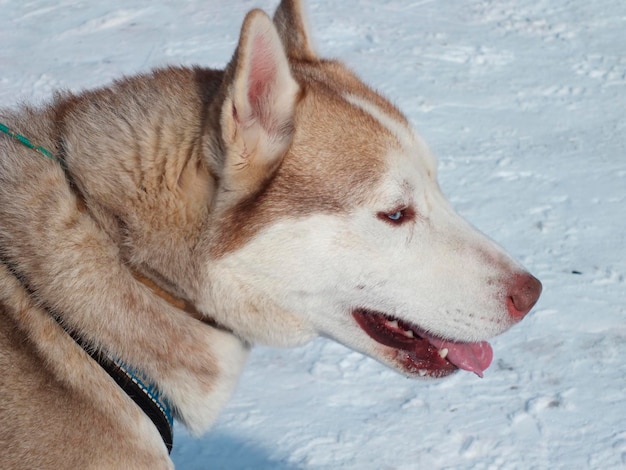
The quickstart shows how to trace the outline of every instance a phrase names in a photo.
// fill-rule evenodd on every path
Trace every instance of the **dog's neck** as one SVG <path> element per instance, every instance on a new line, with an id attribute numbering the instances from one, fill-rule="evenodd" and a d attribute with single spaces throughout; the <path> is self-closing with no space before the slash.
<path id="1" fill-rule="evenodd" d="M 112 357 L 105 352 L 94 348 L 77 333 L 65 327 L 56 315 L 52 315 L 69 336 L 94 360 L 135 403 L 153 423 L 161 436 L 169 454 L 173 445 L 173 415 L 172 408 L 167 400 L 150 381 L 124 363 Z"/>
<path id="2" fill-rule="evenodd" d="M 135 279 L 150 289 L 153 293 L 167 302 L 176 308 L 185 312 L 189 315 L 201 321 L 208 321 L 205 317 L 197 311 L 195 307 L 191 303 L 184 299 L 175 296 L 157 284 L 155 281 L 136 271 L 133 271 L 133 275 Z"/>
<path id="3" fill-rule="evenodd" d="M 125 393 L 129 396 L 152 421 L 160 434 L 170 453 L 173 445 L 173 418 L 172 409 L 167 399 L 160 394 L 157 386 L 151 383 L 150 379 L 144 377 L 132 368 L 100 351 L 95 351 L 77 335 L 70 331 L 66 330 L 76 343 L 82 347 L 107 373 Z M 176 297 L 159 286 L 151 279 L 137 272 L 133 272 L 134 277 L 140 282 L 146 286 L 155 294 L 173 306 L 202 321 L 208 322 L 188 301 Z"/>
<path id="4" fill-rule="evenodd" d="M 218 323 L 215 319 L 201 313 L 189 301 L 174 295 L 158 284 L 152 279 L 138 272 L 133 270 L 133 275 L 136 280 L 150 289 L 154 294 L 167 302 L 174 307 L 184 312 L 193 318 L 207 325 L 234 334 L 234 332 L 228 328 Z"/>
<path id="5" fill-rule="evenodd" d="M 102 367 L 123 391 L 132 399 L 154 424 L 162 438 L 169 454 L 173 446 L 173 414 L 171 405 L 166 398 L 162 396 L 158 389 L 140 374 L 118 361 L 111 358 L 104 353 L 92 352 L 76 338 L 72 335 L 74 339 Z"/>

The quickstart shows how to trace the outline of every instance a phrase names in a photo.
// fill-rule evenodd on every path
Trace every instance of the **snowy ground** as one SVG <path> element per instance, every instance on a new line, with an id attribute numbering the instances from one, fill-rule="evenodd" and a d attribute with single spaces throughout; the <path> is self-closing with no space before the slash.
<path id="1" fill-rule="evenodd" d="M 309 0 L 309 16 L 321 54 L 343 58 L 367 81 L 398 103 L 439 157 L 441 185 L 461 213 L 508 249 L 544 282 L 544 294 L 534 313 L 509 332 L 493 341 L 496 359 L 483 380 L 464 372 L 440 382 L 422 383 L 406 379 L 372 361 L 323 339 L 296 350 L 255 349 L 235 396 L 215 428 L 202 439 L 194 439 L 177 427 L 173 458 L 180 469 L 474 469 L 597 469 L 626 468 L 626 51 L 626 3 L 622 0 L 342 0 Z M 220 68 L 230 58 L 244 13 L 256 5 L 272 12 L 278 0 L 109 1 L 45 0 L 0 0 L 0 106 L 47 99 L 55 88 L 81 89 L 164 64 L 196 63 Z"/>

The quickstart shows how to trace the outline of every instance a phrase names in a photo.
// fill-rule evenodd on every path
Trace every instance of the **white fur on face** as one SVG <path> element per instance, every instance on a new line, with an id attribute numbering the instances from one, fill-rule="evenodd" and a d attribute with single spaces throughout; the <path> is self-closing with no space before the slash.
<path id="1" fill-rule="evenodd" d="M 209 279 L 214 280 L 210 295 L 217 320 L 241 334 L 247 341 L 278 345 L 300 344 L 316 334 L 324 334 L 393 366 L 397 366 L 389 357 L 389 349 L 370 338 L 358 325 L 352 315 L 355 310 L 364 309 L 395 317 L 439 337 L 455 341 L 481 341 L 502 332 L 513 324 L 506 305 L 507 282 L 513 274 L 522 270 L 497 245 L 475 230 L 454 212 L 440 191 L 435 178 L 435 161 L 422 141 L 406 126 L 365 99 L 349 95 L 345 100 L 372 116 L 391 137 L 385 161 L 387 170 L 367 201 L 340 213 L 317 214 L 271 221 L 242 247 L 211 263 Z M 410 209 L 411 219 L 400 225 L 391 224 L 380 215 L 390 214 L 400 209 Z"/>
<path id="2" fill-rule="evenodd" d="M 375 355 L 380 345 L 372 341 L 356 324 L 350 312 L 361 307 L 400 318 L 434 334 L 457 341 L 473 341 L 482 340 L 502 332 L 512 324 L 507 312 L 502 284 L 516 267 L 498 247 L 471 227 L 452 211 L 434 183 L 415 159 L 396 153 L 389 157 L 399 161 L 394 170 L 374 192 L 371 202 L 346 214 L 319 214 L 294 220 L 284 219 L 269 225 L 247 244 L 216 263 L 214 272 L 223 277 L 230 273 L 241 287 L 236 296 L 249 295 L 249 304 L 264 312 L 288 312 L 290 320 L 271 321 L 270 314 L 247 334 L 250 341 L 281 345 L 299 343 L 309 339 L 313 331 L 333 337 L 351 347 Z M 378 212 L 391 210 L 399 204 L 415 207 L 416 219 L 399 226 L 390 225 L 377 216 Z"/>

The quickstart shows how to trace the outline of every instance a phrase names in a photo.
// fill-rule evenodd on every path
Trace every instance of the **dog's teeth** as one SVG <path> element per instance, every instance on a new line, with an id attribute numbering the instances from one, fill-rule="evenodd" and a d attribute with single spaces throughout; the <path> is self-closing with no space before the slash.
<path id="1" fill-rule="evenodd" d="M 438 353 L 442 359 L 445 359 L 447 357 L 449 350 L 446 348 L 440 349 Z"/>
<path id="2" fill-rule="evenodd" d="M 418 373 L 419 376 L 422 377 L 426 376 L 427 373 L 426 370 L 419 370 Z"/>
<path id="3" fill-rule="evenodd" d="M 396 330 L 399 326 L 398 327 L 398 323 L 395 319 L 394 321 L 387 321 L 387 325 L 392 328 L 396 328 Z"/>
<path id="4" fill-rule="evenodd" d="M 406 330 L 402 333 L 404 333 L 404 335 L 410 338 L 414 338 L 414 334 L 413 331 L 410 330 Z"/>

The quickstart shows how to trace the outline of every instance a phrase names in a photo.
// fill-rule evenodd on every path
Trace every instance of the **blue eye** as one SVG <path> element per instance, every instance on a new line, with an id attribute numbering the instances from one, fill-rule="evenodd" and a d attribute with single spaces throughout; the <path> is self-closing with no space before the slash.
<path id="1" fill-rule="evenodd" d="M 395 210 L 392 212 L 379 212 L 377 215 L 379 219 L 393 225 L 401 225 L 407 222 L 415 219 L 416 215 L 415 210 L 410 206 L 399 210 Z"/>

